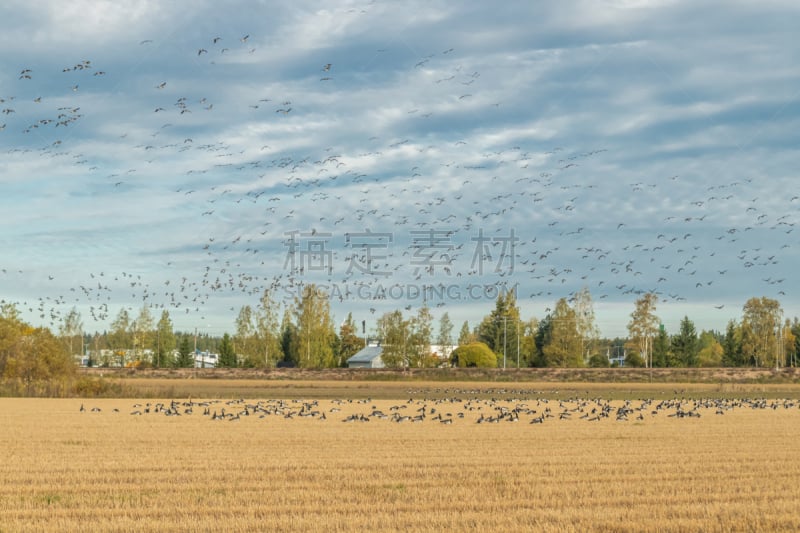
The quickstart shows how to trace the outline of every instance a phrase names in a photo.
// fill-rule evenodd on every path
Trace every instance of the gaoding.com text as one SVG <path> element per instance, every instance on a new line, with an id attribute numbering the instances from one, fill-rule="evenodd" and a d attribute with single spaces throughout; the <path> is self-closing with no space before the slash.
<path id="1" fill-rule="evenodd" d="M 403 284 L 397 283 L 389 285 L 375 284 L 313 284 L 318 296 L 324 296 L 333 300 L 387 300 L 418 301 L 432 302 L 494 300 L 501 294 L 516 293 L 518 284 L 496 283 L 462 285 L 458 284 Z M 313 286 L 300 284 L 282 287 L 286 297 L 302 297 L 306 287 Z"/>

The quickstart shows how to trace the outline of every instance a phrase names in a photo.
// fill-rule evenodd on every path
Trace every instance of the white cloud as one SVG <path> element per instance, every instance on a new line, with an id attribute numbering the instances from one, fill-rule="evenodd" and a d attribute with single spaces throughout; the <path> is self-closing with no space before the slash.
<path id="1" fill-rule="evenodd" d="M 391 258 L 393 283 L 415 281 L 407 247 L 411 229 L 456 227 L 460 282 L 470 276 L 471 238 L 478 230 L 501 234 L 513 227 L 521 237 L 516 279 L 522 287 L 530 314 L 587 284 L 603 305 L 604 334 L 626 320 L 622 310 L 640 291 L 656 289 L 672 304 L 699 314 L 726 295 L 784 290 L 762 280 L 785 277 L 794 257 L 785 246 L 792 237 L 796 205 L 784 192 L 792 188 L 797 157 L 790 141 L 796 130 L 797 70 L 790 60 L 798 49 L 794 41 L 781 31 L 767 33 L 747 24 L 747 5 L 734 6 L 703 31 L 681 19 L 704 9 L 687 2 L 608 2 L 583 4 L 583 8 L 508 3 L 503 11 L 447 3 L 386 4 L 368 2 L 243 3 L 222 7 L 214 3 L 73 2 L 58 15 L 61 4 L 46 4 L 36 18 L 28 6 L 4 12 L 29 38 L 27 49 L 17 33 L 0 31 L 0 41 L 20 56 L 4 55 L 0 94 L 12 96 L 3 106 L 16 110 L 1 117 L 0 208 L 20 223 L 0 231 L 0 241 L 18 250 L 0 266 L 26 269 L 40 281 L 30 280 L 26 297 L 17 281 L 0 277 L 0 286 L 24 298 L 55 294 L 88 282 L 85 264 L 111 273 L 127 264 L 145 278 L 142 286 L 112 289 L 114 306 L 185 277 L 204 301 L 192 308 L 183 325 L 204 316 L 225 317 L 231 306 L 242 305 L 266 280 L 289 275 L 283 268 L 285 231 L 293 229 L 332 233 L 340 268 L 347 252 L 341 243 L 347 231 L 395 231 L 399 243 Z M 51 286 L 47 270 L 32 267 L 44 245 L 52 252 L 60 286 Z M 79 117 L 65 128 L 37 122 L 80 107 Z M 236 289 L 212 290 L 202 284 L 207 268 Z M 464 317 L 482 313 L 486 302 L 451 302 Z M 781 18 L 792 13 L 775 3 L 759 17 Z M 381 308 L 394 302 L 350 302 L 350 309 Z M 92 68 L 61 73 L 61 67 L 92 59 Z M 35 74 L 28 80 L 9 75 L 30 64 Z M 714 275 L 726 264 L 729 278 Z"/>

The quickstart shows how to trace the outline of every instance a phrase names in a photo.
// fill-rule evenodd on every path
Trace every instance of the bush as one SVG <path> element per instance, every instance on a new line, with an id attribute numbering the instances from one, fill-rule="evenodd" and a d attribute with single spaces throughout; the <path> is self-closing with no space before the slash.
<path id="1" fill-rule="evenodd" d="M 72 387 L 72 391 L 75 396 L 86 398 L 97 397 L 109 397 L 118 396 L 123 388 L 120 385 L 101 378 L 82 377 L 74 382 Z"/>
<path id="2" fill-rule="evenodd" d="M 485 344 L 480 342 L 476 342 L 460 346 L 453 351 L 451 355 L 451 362 L 453 366 L 464 367 L 484 367 L 493 368 L 497 366 L 497 358 L 494 352 Z"/>
<path id="3" fill-rule="evenodd" d="M 625 367 L 635 367 L 637 368 L 646 366 L 644 360 L 638 352 L 629 351 L 625 358 Z"/>
<path id="4" fill-rule="evenodd" d="M 594 354 L 589 360 L 588 366 L 592 368 L 606 368 L 610 366 L 609 360 L 606 356 L 598 354 Z"/>

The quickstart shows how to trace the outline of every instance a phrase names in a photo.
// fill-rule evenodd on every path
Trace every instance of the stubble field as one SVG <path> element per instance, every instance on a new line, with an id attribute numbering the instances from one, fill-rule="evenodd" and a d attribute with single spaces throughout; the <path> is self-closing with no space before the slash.
<path id="1" fill-rule="evenodd" d="M 800 459 L 795 449 L 800 433 L 800 405 L 795 400 L 708 400 L 664 398 L 643 400 L 542 399 L 473 386 L 473 391 L 419 393 L 413 398 L 282 400 L 92 400 L 0 399 L 0 531 L 603 531 L 795 531 L 800 529 Z"/>

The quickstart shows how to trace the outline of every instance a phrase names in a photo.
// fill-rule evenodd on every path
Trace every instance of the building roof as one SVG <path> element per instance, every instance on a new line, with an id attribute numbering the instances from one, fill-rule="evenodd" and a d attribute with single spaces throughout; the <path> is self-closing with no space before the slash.
<path id="1" fill-rule="evenodd" d="M 371 362 L 382 355 L 382 346 L 368 346 L 363 348 L 358 352 L 347 360 L 347 363 L 367 363 Z"/>

